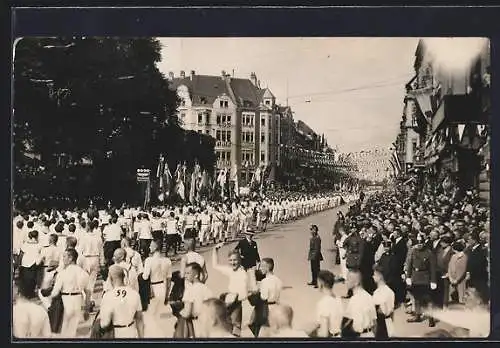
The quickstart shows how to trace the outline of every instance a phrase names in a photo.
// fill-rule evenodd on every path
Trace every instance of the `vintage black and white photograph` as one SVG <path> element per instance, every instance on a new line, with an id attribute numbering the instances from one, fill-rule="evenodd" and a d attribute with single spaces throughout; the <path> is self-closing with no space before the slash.
<path id="1" fill-rule="evenodd" d="M 111 342 L 118 339 L 167 340 L 295 338 L 363 339 L 488 337 L 490 330 L 490 42 L 486 38 L 292 37 L 288 38 L 102 37 L 25 37 L 15 40 L 13 50 L 13 123 L 12 308 L 12 334 L 14 338 L 70 339 Z"/>

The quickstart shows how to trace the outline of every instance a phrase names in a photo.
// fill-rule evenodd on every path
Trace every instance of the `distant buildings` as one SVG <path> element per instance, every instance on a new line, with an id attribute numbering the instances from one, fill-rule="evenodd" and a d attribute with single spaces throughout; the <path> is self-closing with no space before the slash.
<path id="1" fill-rule="evenodd" d="M 317 134 L 301 120 L 295 123 L 291 107 L 278 105 L 275 97 L 269 88 L 262 88 L 256 74 L 252 73 L 248 79 L 236 78 L 223 71 L 219 76 L 198 75 L 192 70 L 188 76 L 182 70 L 177 78 L 171 71 L 169 77 L 171 88 L 175 89 L 181 101 L 178 111 L 179 120 L 185 129 L 209 135 L 216 139 L 217 169 L 236 169 L 242 186 L 248 184 L 258 166 L 266 168 L 267 180 L 285 182 L 294 181 L 298 178 L 313 177 L 309 171 L 315 169 L 317 173 L 321 167 L 333 171 L 334 157 L 333 151 L 327 146 L 325 139 Z"/>
<path id="2" fill-rule="evenodd" d="M 173 73 L 169 73 L 169 79 L 172 87 L 176 89 L 182 104 L 178 107 L 179 118 L 184 128 L 210 135 L 216 139 L 217 169 L 227 168 L 232 169 L 236 167 L 242 186 L 248 183 L 257 167 L 265 166 L 273 172 L 278 163 L 278 153 L 280 137 L 280 118 L 275 97 L 269 89 L 260 87 L 260 82 L 254 73 L 247 79 L 235 78 L 223 71 L 220 76 L 197 75 L 193 70 L 188 77 L 182 70 L 179 77 L 175 77 Z"/>

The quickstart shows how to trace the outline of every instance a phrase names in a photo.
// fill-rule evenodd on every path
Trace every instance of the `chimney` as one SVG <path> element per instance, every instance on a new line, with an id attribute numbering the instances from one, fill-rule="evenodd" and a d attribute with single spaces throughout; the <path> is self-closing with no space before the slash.
<path id="1" fill-rule="evenodd" d="M 171 82 L 174 78 L 174 73 L 173 72 L 169 72 L 168 74 L 168 78 Z"/>
<path id="2" fill-rule="evenodd" d="M 257 78 L 255 72 L 252 72 L 250 76 L 250 78 L 252 82 L 255 85 L 253 86 L 258 86 L 258 83 Z"/>
<path id="3" fill-rule="evenodd" d="M 195 76 L 195 72 L 196 71 L 192 70 L 191 69 L 190 76 L 191 81 L 192 81 L 194 76 Z"/>
<path id="4" fill-rule="evenodd" d="M 183 71 L 180 71 L 180 76 L 183 80 L 185 77 L 185 71 L 181 70 Z"/>

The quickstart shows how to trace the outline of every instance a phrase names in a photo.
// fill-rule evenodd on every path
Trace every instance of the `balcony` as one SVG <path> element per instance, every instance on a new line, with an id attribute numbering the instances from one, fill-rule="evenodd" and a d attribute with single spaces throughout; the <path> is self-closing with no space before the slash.
<path id="1" fill-rule="evenodd" d="M 230 147 L 231 147 L 231 142 L 229 141 L 216 141 L 216 147 L 220 148 L 221 147 L 225 148 Z"/>
<path id="2" fill-rule="evenodd" d="M 226 129 L 227 128 L 231 128 L 232 126 L 231 122 L 220 122 L 216 124 L 218 127 Z"/>
<path id="3" fill-rule="evenodd" d="M 231 167 L 231 161 L 229 160 L 219 160 L 216 162 L 217 168 L 220 168 Z"/>

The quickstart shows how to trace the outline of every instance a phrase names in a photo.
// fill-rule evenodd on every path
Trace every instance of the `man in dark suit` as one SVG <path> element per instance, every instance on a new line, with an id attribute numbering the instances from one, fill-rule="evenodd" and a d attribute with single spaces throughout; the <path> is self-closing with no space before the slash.
<path id="1" fill-rule="evenodd" d="M 435 249 L 436 259 L 436 273 L 437 289 L 433 293 L 433 302 L 437 307 L 441 308 L 447 303 L 449 291 L 449 283 L 446 277 L 445 277 L 448 271 L 448 267 L 451 257 L 453 253 L 451 246 L 452 242 L 452 238 L 448 236 L 443 236 L 440 240 L 440 247 Z"/>
<path id="2" fill-rule="evenodd" d="M 243 268 L 247 271 L 248 269 L 255 268 L 260 261 L 260 256 L 258 250 L 257 243 L 253 239 L 254 231 L 249 228 L 247 228 L 245 232 L 245 238 L 240 240 L 236 246 L 235 250 L 239 252 L 241 256 L 241 264 Z"/>
<path id="3" fill-rule="evenodd" d="M 485 249 L 481 247 L 479 235 L 475 233 L 471 233 L 467 241 L 468 250 L 469 250 L 468 254 L 467 271 L 466 276 L 468 287 L 475 288 L 484 303 L 488 303 L 489 297 L 488 276 L 489 278 L 487 255 Z"/>
<path id="4" fill-rule="evenodd" d="M 407 239 L 403 236 L 398 228 L 394 229 L 392 237 L 391 255 L 392 253 L 391 262 L 391 276 L 388 280 L 389 285 L 395 294 L 395 298 L 396 306 L 398 306 L 405 301 L 406 293 L 406 286 L 402 276 L 404 273 L 404 268 L 408 252 L 408 246 Z"/>
<path id="5" fill-rule="evenodd" d="M 318 229 L 317 225 L 311 225 L 310 229 L 311 235 L 309 246 L 308 259 L 310 262 L 311 267 L 312 281 L 307 284 L 312 285 L 316 288 L 318 288 L 317 281 L 318 274 L 320 270 L 320 263 L 323 259 L 321 251 L 321 239 L 318 234 Z"/>

